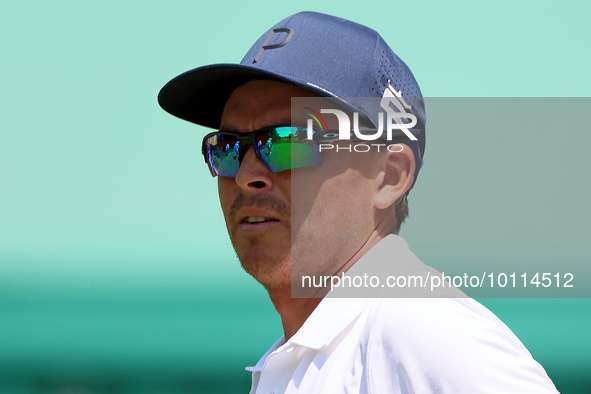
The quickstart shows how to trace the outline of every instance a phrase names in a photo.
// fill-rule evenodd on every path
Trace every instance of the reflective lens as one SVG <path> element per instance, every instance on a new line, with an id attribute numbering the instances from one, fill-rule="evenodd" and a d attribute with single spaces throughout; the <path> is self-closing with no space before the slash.
<path id="1" fill-rule="evenodd" d="M 248 133 L 217 132 L 207 135 L 203 142 L 203 154 L 213 176 L 236 177 L 239 167 L 248 145 L 252 145 L 255 149 L 255 154 L 266 166 L 271 172 L 275 173 L 294 168 L 319 166 L 322 162 L 322 158 L 316 143 L 307 139 L 307 129 L 302 127 L 280 126 L 274 126 Z"/>
<path id="2" fill-rule="evenodd" d="M 213 175 L 226 176 L 234 176 L 238 171 L 240 164 L 239 158 L 240 150 L 240 142 L 235 136 L 227 134 L 219 133 L 211 136 L 204 141 L 204 144 L 207 152 L 206 159 Z"/>

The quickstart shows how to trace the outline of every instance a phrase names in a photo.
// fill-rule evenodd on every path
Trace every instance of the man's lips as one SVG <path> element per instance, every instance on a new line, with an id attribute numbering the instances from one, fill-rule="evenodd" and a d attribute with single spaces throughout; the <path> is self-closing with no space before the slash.
<path id="1" fill-rule="evenodd" d="M 280 222 L 277 214 L 273 212 L 266 210 L 254 207 L 246 207 L 239 210 L 237 215 L 238 221 L 240 228 L 245 229 L 249 229 L 264 228 L 270 225 Z"/>
<path id="2" fill-rule="evenodd" d="M 261 231 L 273 228 L 277 228 L 276 227 L 280 222 L 276 220 L 266 220 L 268 221 L 250 223 L 252 222 L 241 222 L 238 228 L 242 231 L 250 232 L 251 231 Z"/>
<path id="3" fill-rule="evenodd" d="M 260 223 L 270 221 L 277 221 L 277 219 L 269 218 L 265 217 L 249 216 L 245 218 L 241 223 Z"/>
<path id="4" fill-rule="evenodd" d="M 291 221 L 291 213 L 289 203 L 280 198 L 266 194 L 262 194 L 247 195 L 241 192 L 235 199 L 230 208 L 228 226 L 232 235 L 237 231 L 260 231 L 265 230 L 274 231 L 279 230 L 278 226 L 289 229 Z"/>

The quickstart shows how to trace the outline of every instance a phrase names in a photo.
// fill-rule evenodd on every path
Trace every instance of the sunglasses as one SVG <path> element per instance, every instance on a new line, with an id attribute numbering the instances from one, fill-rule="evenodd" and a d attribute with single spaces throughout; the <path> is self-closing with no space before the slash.
<path id="1" fill-rule="evenodd" d="M 339 136 L 338 132 L 321 132 L 313 128 L 312 139 L 308 139 L 308 128 L 303 126 L 277 125 L 267 127 L 247 133 L 242 133 L 218 131 L 209 134 L 204 137 L 202 145 L 202 152 L 212 176 L 235 177 L 238 173 L 240 166 L 249 146 L 253 146 L 255 154 L 271 172 L 275 173 L 290 169 L 305 167 L 316 167 L 322 165 L 322 157 L 318 144 L 337 142 Z M 350 140 L 355 140 L 353 133 Z"/>
<path id="2" fill-rule="evenodd" d="M 295 127 L 287 125 L 279 125 L 266 127 L 249 133 L 240 133 L 217 131 L 206 135 L 203 140 L 202 151 L 212 176 L 235 177 L 239 171 L 240 165 L 246 153 L 248 146 L 253 146 L 256 155 L 271 172 L 275 173 L 294 168 L 305 167 L 314 167 L 322 165 L 322 157 L 316 140 L 307 140 L 307 127 Z"/>

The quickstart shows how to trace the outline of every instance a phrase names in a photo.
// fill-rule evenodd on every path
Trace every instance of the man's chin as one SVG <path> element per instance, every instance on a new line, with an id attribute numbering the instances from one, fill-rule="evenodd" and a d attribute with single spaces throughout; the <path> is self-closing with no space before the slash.
<path id="1" fill-rule="evenodd" d="M 251 246 L 244 250 L 236 252 L 244 270 L 251 275 L 268 289 L 290 286 L 291 276 L 290 255 L 289 251 L 285 253 L 279 253 L 271 254 L 263 248 Z"/>

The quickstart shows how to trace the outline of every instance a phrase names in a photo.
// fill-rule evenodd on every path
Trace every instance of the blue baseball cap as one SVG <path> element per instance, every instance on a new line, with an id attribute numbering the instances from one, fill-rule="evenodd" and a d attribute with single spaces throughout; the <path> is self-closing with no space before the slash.
<path id="1" fill-rule="evenodd" d="M 265 32 L 253 45 L 239 64 L 216 64 L 199 67 L 186 72 L 174 78 L 163 87 L 158 96 L 158 102 L 164 110 L 182 119 L 211 128 L 219 128 L 224 107 L 231 93 L 239 86 L 251 80 L 266 79 L 281 81 L 300 86 L 323 97 L 353 98 L 374 97 L 383 97 L 387 90 L 393 91 L 411 105 L 408 111 L 417 117 L 416 130 L 422 130 L 414 141 L 407 138 L 405 142 L 413 151 L 416 163 L 415 180 L 422 165 L 425 146 L 425 125 L 426 119 L 424 101 L 419 87 L 410 69 L 389 47 L 377 32 L 367 27 L 347 20 L 324 14 L 312 12 L 302 12 L 287 17 Z M 370 121 L 374 126 L 378 125 L 374 109 L 364 107 L 369 100 L 351 100 L 345 105 Z"/>

